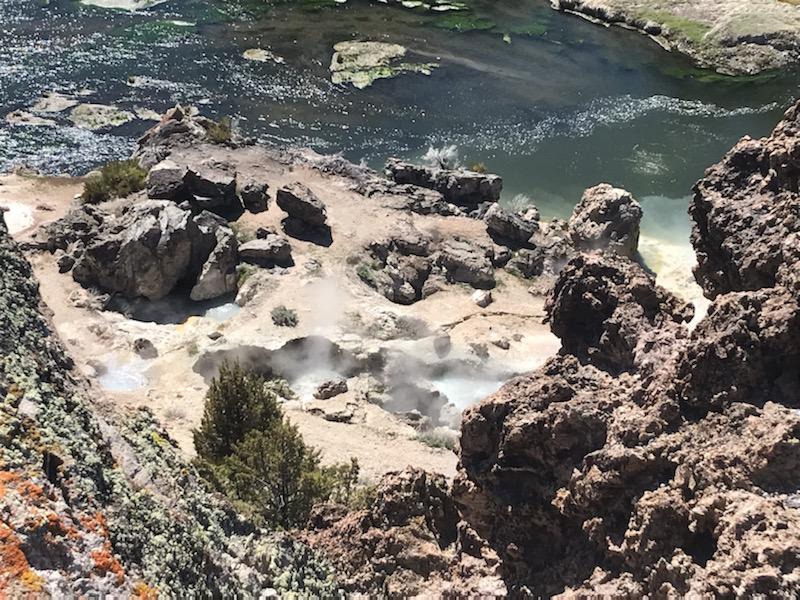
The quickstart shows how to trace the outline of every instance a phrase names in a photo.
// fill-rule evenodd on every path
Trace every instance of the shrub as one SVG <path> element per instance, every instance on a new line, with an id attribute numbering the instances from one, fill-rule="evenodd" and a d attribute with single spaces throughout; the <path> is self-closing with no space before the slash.
<path id="1" fill-rule="evenodd" d="M 331 500 L 345 503 L 360 502 L 366 505 L 368 494 L 356 487 L 359 473 L 358 462 L 353 458 L 349 464 L 320 467 L 320 452 L 306 444 L 297 428 L 286 420 L 271 385 L 259 376 L 238 366 L 224 365 L 208 390 L 201 427 L 193 433 L 198 459 L 194 462 L 202 475 L 235 503 L 238 508 L 263 525 L 285 529 L 304 524 L 315 503 Z"/>
<path id="2" fill-rule="evenodd" d="M 232 126 L 231 119 L 224 115 L 218 122 L 214 122 L 207 127 L 207 135 L 211 142 L 222 144 L 226 144 L 230 142 L 232 138 Z"/>
<path id="3" fill-rule="evenodd" d="M 372 267 L 365 263 L 360 263 L 356 269 L 356 273 L 359 278 L 365 283 L 371 287 L 377 287 L 377 281 L 375 272 Z"/>
<path id="4" fill-rule="evenodd" d="M 471 171 L 478 173 L 483 174 L 487 173 L 487 168 L 484 162 L 477 162 L 479 163 L 474 163 L 470 168 Z"/>
<path id="5" fill-rule="evenodd" d="M 256 269 L 254 266 L 242 263 L 236 266 L 237 283 L 237 287 L 241 288 L 248 279 L 255 273 Z"/>
<path id="6" fill-rule="evenodd" d="M 268 525 L 283 528 L 287 528 L 304 523 L 315 503 L 330 496 L 333 480 L 319 468 L 320 459 L 318 450 L 307 447 L 296 427 L 282 419 L 267 430 L 250 430 L 242 441 L 235 445 L 233 454 L 227 460 L 225 466 L 226 475 L 231 483 L 231 491 L 236 498 L 250 506 L 252 511 Z"/>
<path id="7" fill-rule="evenodd" d="M 195 448 L 199 457 L 208 461 L 217 462 L 231 455 L 235 445 L 243 440 L 247 432 L 253 429 L 269 429 L 282 414 L 275 394 L 266 390 L 263 377 L 243 369 L 237 364 L 232 366 L 223 364 L 217 377 L 212 381 L 207 394 L 200 428 L 193 432 Z"/>
<path id="8" fill-rule="evenodd" d="M 271 317 L 274 324 L 280 327 L 296 327 L 299 322 L 297 312 L 282 305 L 273 308 L 271 312 Z"/>
<path id="9" fill-rule="evenodd" d="M 91 203 L 103 202 L 114 198 L 127 196 L 137 191 L 144 189 L 147 175 L 147 171 L 142 168 L 135 159 L 121 161 L 113 161 L 102 167 L 100 173 L 90 176 L 85 183 L 81 198 L 84 202 Z"/>
<path id="10" fill-rule="evenodd" d="M 417 434 L 414 438 L 417 440 L 432 448 L 446 449 L 448 450 L 455 451 L 457 444 L 457 437 L 440 431 L 430 431 Z"/>

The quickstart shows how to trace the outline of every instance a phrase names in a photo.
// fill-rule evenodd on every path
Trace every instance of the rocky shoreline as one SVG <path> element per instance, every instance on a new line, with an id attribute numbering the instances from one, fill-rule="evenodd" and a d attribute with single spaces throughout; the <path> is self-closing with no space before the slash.
<path id="1" fill-rule="evenodd" d="M 284 152 L 206 139 L 209 123 L 175 108 L 141 141 L 137 157 L 149 171 L 145 190 L 97 205 L 59 206 L 52 221 L 20 234 L 21 247 L 0 227 L 2 355 L 0 386 L 3 443 L 0 464 L 0 549 L 16 561 L 0 574 L 0 590 L 10 593 L 215 595 L 276 593 L 328 597 L 356 593 L 398 596 L 738 596 L 796 594 L 800 588 L 800 451 L 797 242 L 800 105 L 790 109 L 769 139 L 744 139 L 697 184 L 691 209 L 698 281 L 712 303 L 706 316 L 656 283 L 637 256 L 641 206 L 626 192 L 604 184 L 587 190 L 569 222 L 543 222 L 534 208 L 514 213 L 495 203 L 501 183 L 489 174 L 390 162 L 387 178 L 334 157 L 298 151 Z M 313 445 L 329 439 L 328 453 L 362 451 L 376 463 L 386 448 L 409 469 L 376 467 L 376 501 L 357 512 L 331 503 L 317 506 L 306 529 L 277 537 L 248 524 L 222 499 L 210 493 L 155 417 L 174 428 L 176 404 L 196 412 L 205 384 L 226 359 L 297 384 L 322 363 L 326 371 L 305 400 L 286 398 L 287 413 Z M 425 383 L 447 374 L 473 378 L 499 364 L 522 374 L 461 415 Z M 219 326 L 204 317 L 157 323 L 133 318 L 142 307 L 154 310 L 159 300 L 231 297 L 235 286 L 237 313 Z M 96 387 L 100 366 L 88 357 L 124 351 L 148 362 L 148 393 L 111 394 Z M 414 436 L 432 429 L 460 428 L 459 447 L 449 473 L 428 473 L 414 461 L 455 455 L 423 446 Z M 295 329 L 271 313 L 277 306 L 296 307 Z M 561 344 L 547 346 L 541 315 Z M 524 369 L 537 351 L 543 365 Z M 245 266 L 249 277 L 230 279 Z M 145 403 L 154 410 L 124 408 Z"/>
<path id="2" fill-rule="evenodd" d="M 624 26 L 647 35 L 669 50 L 673 50 L 689 56 L 701 67 L 713 69 L 724 75 L 755 75 L 762 72 L 791 68 L 800 61 L 800 8 L 793 3 L 780 0 L 762 0 L 758 2 L 743 0 L 725 0 L 721 2 L 683 2 L 675 0 L 662 0 L 655 2 L 640 0 L 550 0 L 554 9 L 572 13 L 603 24 Z"/>

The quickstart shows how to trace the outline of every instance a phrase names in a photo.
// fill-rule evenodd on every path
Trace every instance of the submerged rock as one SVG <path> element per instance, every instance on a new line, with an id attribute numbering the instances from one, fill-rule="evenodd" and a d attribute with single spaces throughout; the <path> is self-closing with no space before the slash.
<path id="1" fill-rule="evenodd" d="M 273 62 L 277 64 L 282 64 L 285 62 L 284 58 L 275 54 L 269 50 L 260 48 L 251 48 L 253 49 L 248 49 L 243 52 L 243 58 L 253 61 L 260 62 Z"/>
<path id="2" fill-rule="evenodd" d="M 346 41 L 335 44 L 330 67 L 331 79 L 334 84 L 350 84 L 359 89 L 367 88 L 377 79 L 394 77 L 404 73 L 421 73 L 427 75 L 439 65 L 435 63 L 418 63 L 406 62 L 402 60 L 408 52 L 406 48 L 397 44 L 369 41 Z"/>
<path id="3" fill-rule="evenodd" d="M 135 115 L 128 111 L 123 110 L 113 106 L 97 104 L 79 104 L 72 109 L 70 113 L 70 120 L 79 127 L 95 131 L 117 127 L 129 122 L 135 119 Z"/>

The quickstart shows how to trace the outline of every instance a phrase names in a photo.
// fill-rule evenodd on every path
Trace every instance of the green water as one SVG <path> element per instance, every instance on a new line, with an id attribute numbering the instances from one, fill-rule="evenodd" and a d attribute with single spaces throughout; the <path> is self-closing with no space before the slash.
<path id="1" fill-rule="evenodd" d="M 643 36 L 625 30 L 600 27 L 550 9 L 547 0 L 474 1 L 469 12 L 437 14 L 357 0 L 340 5 L 324 0 L 271 4 L 256 0 L 240 3 L 174 0 L 134 14 L 83 6 L 71 0 L 1 0 L 0 17 L 5 33 L 0 55 L 0 112 L 23 109 L 45 90 L 90 91 L 86 101 L 163 110 L 176 102 L 195 103 L 209 116 L 233 115 L 246 134 L 270 143 L 306 145 L 380 167 L 388 156 L 420 157 L 429 146 L 456 145 L 465 165 L 481 162 L 505 179 L 505 201 L 524 194 L 547 216 L 567 216 L 585 187 L 604 181 L 630 189 L 645 205 L 645 234 L 685 243 L 688 227 L 685 202 L 694 181 L 742 135 L 766 135 L 797 94 L 800 77 L 795 73 L 745 80 L 720 77 L 695 69 L 683 58 L 668 54 Z M 79 173 L 131 151 L 135 138 L 150 125 L 140 120 L 103 134 L 79 130 L 60 117 L 58 127 L 0 126 L 0 171 L 23 163 L 45 172 Z M 394 42 L 407 46 L 413 59 L 441 64 L 430 76 L 414 74 L 379 81 L 365 91 L 331 84 L 329 69 L 333 43 L 352 39 Z M 256 47 L 267 48 L 284 59 L 283 64 L 244 61 L 242 51 Z"/>

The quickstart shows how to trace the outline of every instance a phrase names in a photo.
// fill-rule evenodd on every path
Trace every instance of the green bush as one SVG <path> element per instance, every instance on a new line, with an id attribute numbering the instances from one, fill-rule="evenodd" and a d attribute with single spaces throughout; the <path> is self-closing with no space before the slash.
<path id="1" fill-rule="evenodd" d="M 194 432 L 198 469 L 217 489 L 227 495 L 238 508 L 262 525 L 285 529 L 305 524 L 314 504 L 329 500 L 345 503 L 366 503 L 368 494 L 357 487 L 359 467 L 355 458 L 349 464 L 321 467 L 319 451 L 306 445 L 298 429 L 285 418 L 272 386 L 261 377 L 238 366 L 224 365 L 209 389 L 200 428 Z"/>
<path id="2" fill-rule="evenodd" d="M 217 122 L 215 122 L 208 126 L 207 131 L 208 138 L 215 143 L 222 144 L 226 144 L 230 142 L 232 138 L 232 126 L 231 119 L 225 115 Z"/>
<path id="3" fill-rule="evenodd" d="M 455 451 L 457 444 L 457 439 L 455 435 L 449 435 L 445 433 L 433 431 L 416 434 L 415 439 L 432 448 L 445 449 Z"/>
<path id="4" fill-rule="evenodd" d="M 121 161 L 113 161 L 102 167 L 100 173 L 91 176 L 86 180 L 81 197 L 84 202 L 91 203 L 99 203 L 115 198 L 127 196 L 137 191 L 144 189 L 147 175 L 147 171 L 142 168 L 135 159 Z"/>
<path id="5" fill-rule="evenodd" d="M 271 317 L 274 324 L 280 327 L 296 327 L 299 322 L 297 312 L 282 305 L 273 308 L 271 312 Z"/>
<path id="6" fill-rule="evenodd" d="M 235 445 L 243 440 L 247 432 L 254 429 L 268 430 L 282 415 L 276 395 L 266 390 L 263 378 L 252 372 L 244 370 L 237 364 L 232 366 L 225 364 L 220 369 L 218 376 L 212 381 L 206 396 L 204 411 L 199 429 L 193 432 L 194 442 L 199 458 L 213 462 L 217 462 L 231 455 Z"/>

